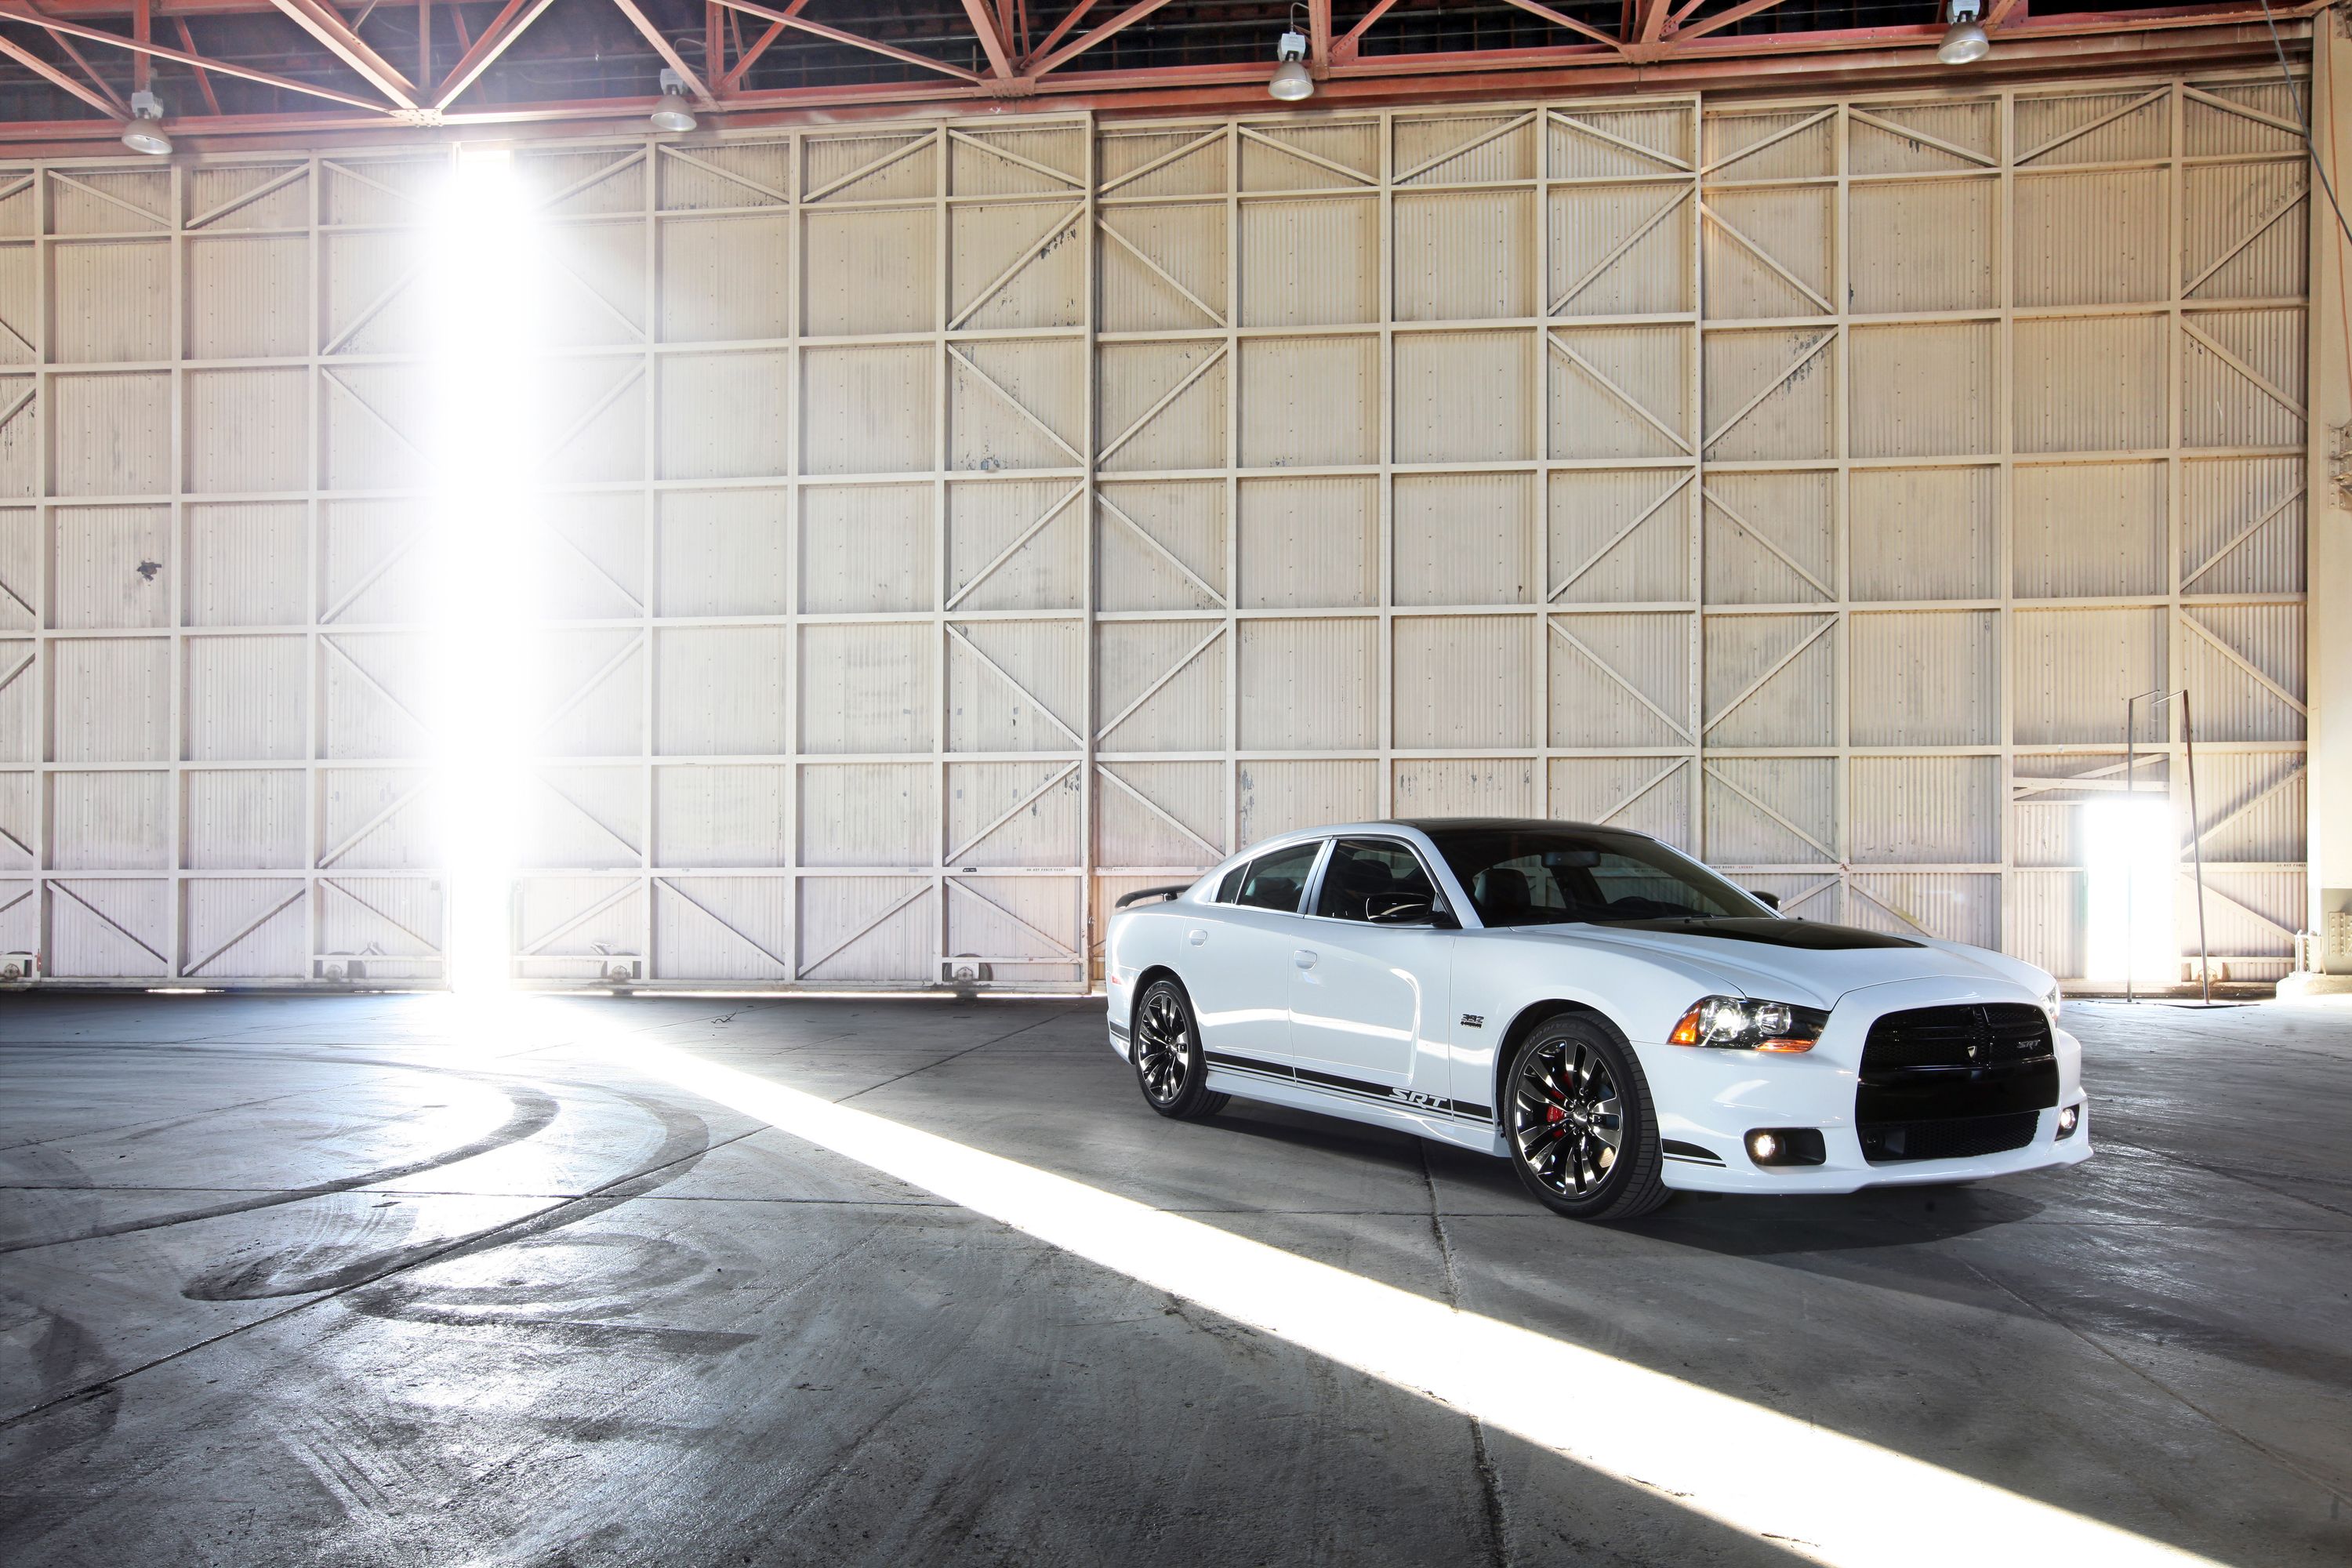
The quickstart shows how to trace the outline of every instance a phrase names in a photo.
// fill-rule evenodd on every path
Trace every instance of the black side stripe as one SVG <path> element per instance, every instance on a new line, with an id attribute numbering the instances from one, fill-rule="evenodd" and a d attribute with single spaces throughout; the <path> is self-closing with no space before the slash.
<path id="1" fill-rule="evenodd" d="M 1666 1159 L 1721 1167 L 1726 1163 L 1721 1157 L 1702 1146 L 1681 1141 L 1669 1139 L 1662 1141 L 1662 1152 Z"/>
<path id="2" fill-rule="evenodd" d="M 1492 1125 L 1492 1108 L 1347 1078 L 1318 1070 L 1216 1052 L 1203 1052 L 1209 1065 L 1219 1069 L 1280 1081 L 1291 1081 L 1381 1104 L 1438 1113 L 1457 1119 Z"/>

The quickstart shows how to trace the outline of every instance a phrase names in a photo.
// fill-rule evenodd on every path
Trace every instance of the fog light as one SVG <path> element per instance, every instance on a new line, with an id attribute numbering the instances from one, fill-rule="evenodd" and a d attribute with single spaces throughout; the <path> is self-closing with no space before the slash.
<path id="1" fill-rule="evenodd" d="M 2081 1108 L 2078 1104 L 2063 1108 L 2057 1112 L 2056 1137 L 2061 1140 L 2072 1137 L 2079 1125 Z"/>
<path id="2" fill-rule="evenodd" d="M 1825 1147 L 1822 1134 L 1817 1129 L 1774 1129 L 1749 1131 L 1744 1139 L 1750 1159 L 1759 1166 L 1820 1165 L 1825 1162 Z"/>

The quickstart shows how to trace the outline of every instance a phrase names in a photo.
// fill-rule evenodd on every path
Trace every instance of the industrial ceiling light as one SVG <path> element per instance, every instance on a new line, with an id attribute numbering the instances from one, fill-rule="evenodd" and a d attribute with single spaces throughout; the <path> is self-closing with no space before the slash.
<path id="1" fill-rule="evenodd" d="M 1308 39 L 1298 25 L 1297 6 L 1294 5 L 1291 25 L 1280 37 L 1277 46 L 1277 68 L 1268 84 L 1268 91 L 1273 98 L 1285 101 L 1298 101 L 1311 97 L 1316 89 L 1314 81 L 1304 61 L 1308 51 Z"/>
<path id="2" fill-rule="evenodd" d="M 163 104 L 152 91 L 142 89 L 133 93 L 131 100 L 132 117 L 126 124 L 121 135 L 122 143 L 135 152 L 156 156 L 169 155 L 173 150 L 173 141 L 160 129 L 164 114 Z"/>
<path id="3" fill-rule="evenodd" d="M 685 91 L 683 79 L 674 69 L 665 68 L 660 72 L 661 103 L 648 117 L 656 130 L 670 132 L 687 132 L 696 129 L 699 121 L 689 107 Z"/>
<path id="4" fill-rule="evenodd" d="M 1950 0 L 1948 10 L 1949 26 L 1937 49 L 1938 59 L 1944 64 L 1956 66 L 1972 63 L 1984 58 L 1990 51 L 1990 40 L 1981 23 L 1982 0 Z"/>

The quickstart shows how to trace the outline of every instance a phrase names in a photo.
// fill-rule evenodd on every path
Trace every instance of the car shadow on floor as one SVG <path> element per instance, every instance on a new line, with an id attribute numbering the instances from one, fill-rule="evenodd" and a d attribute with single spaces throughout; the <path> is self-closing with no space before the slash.
<path id="1" fill-rule="evenodd" d="M 1983 1185 L 1954 1184 L 1869 1190 L 1851 1194 L 1780 1196 L 1678 1193 L 1660 1210 L 1612 1229 L 1727 1256 L 1762 1258 L 1801 1266 L 1804 1256 L 1928 1244 L 2033 1219 L 2046 1205 L 2014 1192 Z M 1457 1196 L 1468 1189 L 1503 1214 L 1524 1208 L 1530 1218 L 1544 1215 L 1505 1162 L 1396 1132 L 1262 1104 L 1234 1105 L 1212 1119 L 1216 1127 L 1249 1137 L 1409 1170 L 1426 1159 L 1432 1173 Z"/>

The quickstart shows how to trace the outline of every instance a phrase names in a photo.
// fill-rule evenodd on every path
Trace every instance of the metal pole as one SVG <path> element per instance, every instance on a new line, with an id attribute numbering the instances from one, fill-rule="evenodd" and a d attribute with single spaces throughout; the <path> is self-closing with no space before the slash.
<path id="1" fill-rule="evenodd" d="M 2201 824 L 2198 808 L 2194 767 L 2193 731 L 2189 689 L 2183 688 L 2179 693 L 2183 711 L 2183 732 L 2197 889 L 2200 944 L 2201 994 L 2204 1005 L 2210 1005 L 2210 963 L 2207 931 L 2201 847 Z"/>
<path id="2" fill-rule="evenodd" d="M 2134 968 L 2136 957 L 2135 879 L 2132 859 L 2126 856 L 2126 949 L 2125 957 L 2126 1004 L 2136 1003 Z M 2127 797 L 2136 793 L 2136 760 L 2134 747 L 2136 704 L 2151 693 L 2143 693 L 2126 699 L 2125 786 Z"/>

